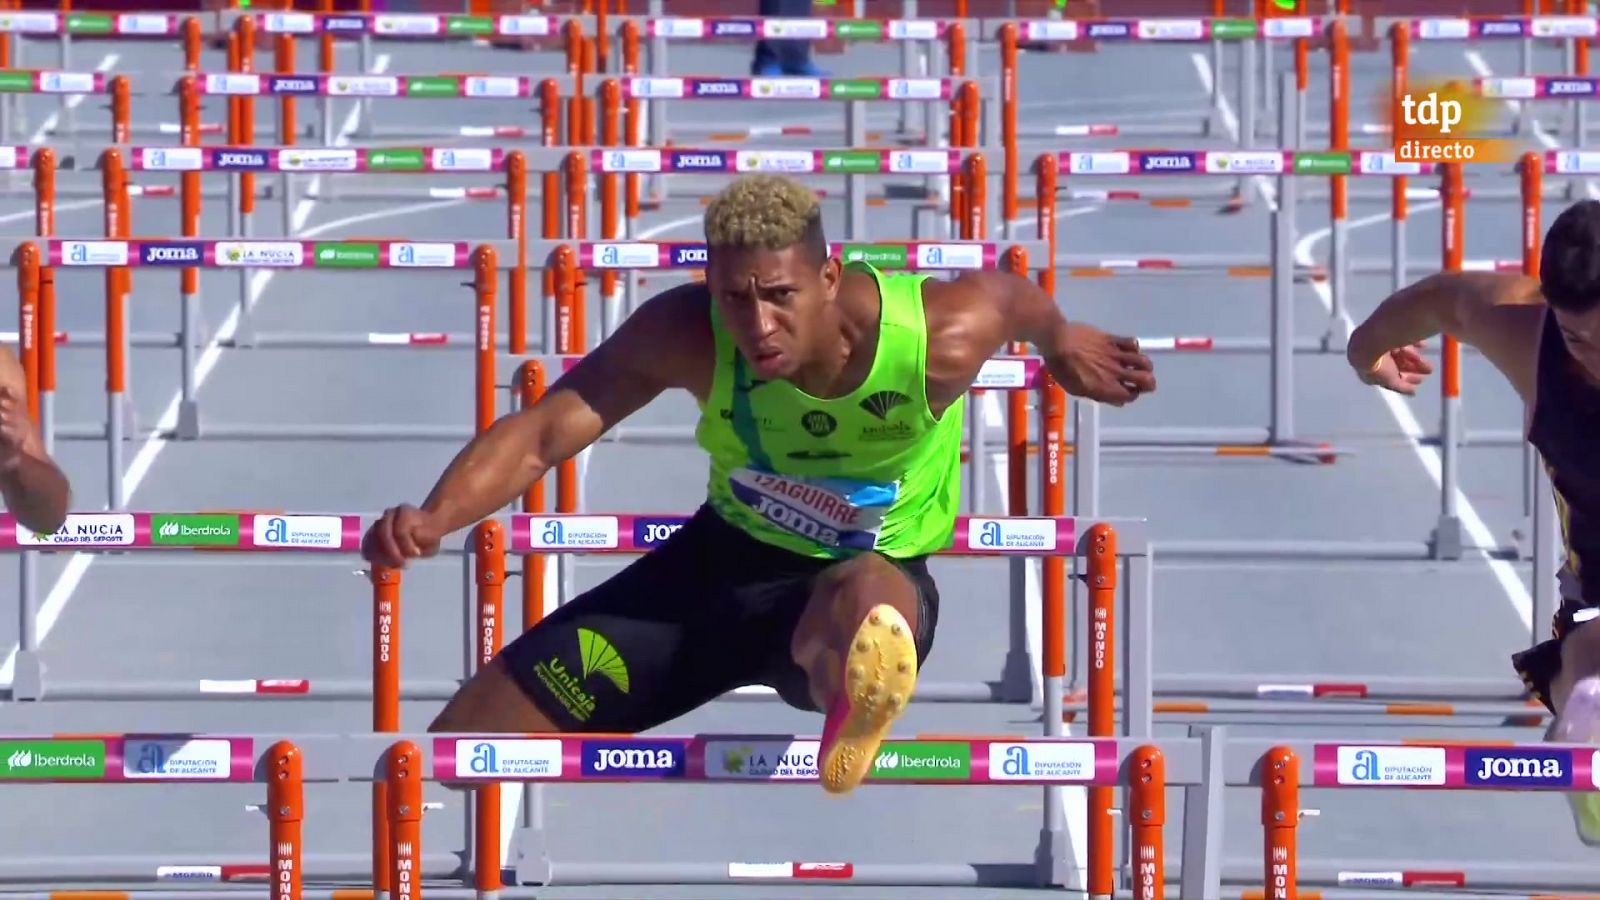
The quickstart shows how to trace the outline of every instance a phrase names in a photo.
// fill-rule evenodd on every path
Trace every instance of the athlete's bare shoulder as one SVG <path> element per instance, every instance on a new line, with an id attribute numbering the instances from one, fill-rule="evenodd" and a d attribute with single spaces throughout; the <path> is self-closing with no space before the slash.
<path id="1" fill-rule="evenodd" d="M 689 283 L 663 291 L 641 304 L 635 313 L 625 318 L 614 333 L 586 356 L 580 368 L 593 359 L 593 374 L 605 378 L 625 376 L 643 379 L 662 389 L 675 388 L 686 390 L 702 399 L 709 393 L 714 367 L 715 345 L 710 324 L 711 293 L 703 283 Z"/>
<path id="2" fill-rule="evenodd" d="M 1009 305 L 1017 276 L 1004 272 L 982 270 L 963 273 L 953 280 L 929 279 L 923 282 L 922 293 L 927 334 L 927 376 L 931 401 L 948 404 L 965 394 L 987 360 L 1005 343 L 1010 327 Z"/>
<path id="3" fill-rule="evenodd" d="M 1503 374 L 1526 403 L 1532 403 L 1535 389 L 1539 340 L 1546 305 L 1538 279 L 1519 273 L 1455 272 L 1443 273 L 1450 290 L 1457 296 L 1450 331 L 1462 341 L 1475 348 Z"/>

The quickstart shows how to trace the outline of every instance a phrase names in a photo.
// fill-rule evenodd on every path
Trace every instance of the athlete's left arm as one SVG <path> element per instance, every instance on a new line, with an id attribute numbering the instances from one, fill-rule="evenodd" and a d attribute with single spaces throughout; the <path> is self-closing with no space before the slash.
<path id="1" fill-rule="evenodd" d="M 70 500 L 70 490 L 67 478 L 45 452 L 41 435 L 29 415 L 26 403 L 26 378 L 20 362 L 8 347 L 0 347 L 0 493 L 8 509 L 20 524 L 36 532 L 46 533 L 54 531 L 64 523 Z"/>
<path id="2" fill-rule="evenodd" d="M 1029 279 L 1004 271 L 971 271 L 950 282 L 926 281 L 923 294 L 929 333 L 928 370 L 930 383 L 951 401 L 967 392 L 984 362 L 1012 341 L 1034 345 L 1052 376 L 1069 394 L 1121 407 L 1156 388 L 1152 361 L 1139 350 L 1136 338 L 1113 335 L 1087 323 L 1068 321 L 1053 299 Z"/>

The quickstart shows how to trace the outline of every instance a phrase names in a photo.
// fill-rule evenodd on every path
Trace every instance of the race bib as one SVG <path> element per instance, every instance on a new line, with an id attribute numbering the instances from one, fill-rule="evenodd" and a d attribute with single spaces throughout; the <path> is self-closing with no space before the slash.
<path id="1" fill-rule="evenodd" d="M 898 497 L 898 483 L 881 484 L 843 479 L 819 479 L 780 475 L 751 468 L 739 468 L 729 475 L 731 494 L 740 502 L 780 529 L 809 539 L 823 546 L 868 550 L 875 547 L 885 515 Z"/>

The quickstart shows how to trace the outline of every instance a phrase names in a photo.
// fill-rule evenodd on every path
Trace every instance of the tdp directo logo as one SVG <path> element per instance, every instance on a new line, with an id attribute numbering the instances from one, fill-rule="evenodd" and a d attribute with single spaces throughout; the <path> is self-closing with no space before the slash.
<path id="1" fill-rule="evenodd" d="M 1472 785 L 1514 786 L 1521 787 L 1564 787 L 1572 784 L 1572 753 L 1562 750 L 1518 749 L 1514 748 L 1483 748 L 1466 750 L 1465 781 Z"/>
<path id="2" fill-rule="evenodd" d="M 585 741 L 582 748 L 582 774 L 588 777 L 644 777 L 677 778 L 684 776 L 686 755 L 681 744 L 659 741 L 629 741 L 625 742 Z"/>

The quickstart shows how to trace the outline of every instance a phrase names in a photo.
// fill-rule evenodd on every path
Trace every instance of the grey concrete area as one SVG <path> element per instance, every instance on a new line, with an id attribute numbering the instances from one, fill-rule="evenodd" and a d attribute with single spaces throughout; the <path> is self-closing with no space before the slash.
<path id="1" fill-rule="evenodd" d="M 1437 563 L 1158 562 L 1154 651 L 1158 676 L 1316 673 L 1355 682 L 1369 676 L 1498 678 L 1515 688 L 1507 656 L 1528 643 L 1529 564 L 1469 559 Z M 51 681 L 370 677 L 370 592 L 354 558 L 291 562 L 215 555 L 91 557 L 61 552 L 40 558 L 43 654 Z M 1360 385 L 1337 353 L 1296 356 L 1295 423 L 1300 436 L 1349 444 L 1360 452 L 1327 466 L 1196 456 L 1106 454 L 1100 506 L 1106 516 L 1147 518 L 1155 540 L 1426 540 L 1440 508 L 1436 453 L 1407 439 L 1438 430 L 1437 380 L 1411 400 Z M 545 816 L 557 860 L 1027 862 L 1038 836 L 1036 790 L 864 790 L 842 801 L 811 787 L 548 786 Z M 232 508 L 365 512 L 423 497 L 460 444 L 456 440 L 151 442 L 139 437 L 125 448 L 130 507 L 147 511 Z M 472 426 L 472 352 L 466 347 L 206 350 L 200 402 L 203 424 Z M 1316 792 L 1305 801 L 1323 812 L 1302 827 L 1302 859 L 1371 859 L 1370 869 L 1442 868 L 1465 859 L 1589 862 L 1558 797 Z M 251 788 L 57 787 L 10 788 L 33 801 L 0 804 L 0 843 L 10 855 L 139 854 L 155 865 L 263 861 L 266 835 Z M 463 273 L 285 271 L 251 277 L 251 323 L 261 332 L 471 332 L 473 310 Z M 1205 109 L 1212 76 L 1207 47 L 1132 45 L 1082 54 L 1025 54 L 1020 77 L 1025 123 L 1117 121 Z M 1269 322 L 1269 279 L 1187 274 L 1060 279 L 1056 295 L 1068 316 L 1139 336 L 1265 337 Z M 176 703 L 45 702 L 0 707 L 0 732 L 205 731 L 260 734 L 362 730 L 372 722 L 367 703 L 286 698 Z M 1171 211 L 1140 204 L 1064 202 L 1058 221 L 1062 252 L 1125 258 L 1267 250 L 1270 217 L 1256 184 L 1249 205 L 1228 215 L 1209 202 Z M 1196 353 L 1159 355 L 1160 392 L 1127 409 L 1103 409 L 1103 426 L 1264 426 L 1268 415 L 1267 357 Z M 939 561 L 943 627 L 924 677 L 930 682 L 993 679 L 1005 658 L 1005 563 Z M 704 497 L 704 455 L 695 448 L 606 444 L 588 455 L 584 507 L 597 512 L 688 512 Z M 303 236 L 472 239 L 504 236 L 500 202 L 294 201 L 290 210 Z M 460 675 L 463 651 L 460 559 L 451 556 L 405 573 L 401 646 L 407 678 L 438 681 Z M 1499 729 L 1492 720 L 1267 715 L 1234 726 L 1238 734 L 1537 740 L 1536 729 Z M 1469 534 L 1504 543 L 1522 524 L 1521 451 L 1477 448 L 1463 453 L 1461 513 Z M 561 72 L 560 56 L 384 43 L 372 55 L 389 73 Z M 307 804 L 306 845 L 319 853 L 362 854 L 368 845 L 369 795 L 362 786 L 315 787 Z M 1014 735 L 1039 729 L 1036 707 L 928 703 L 910 710 L 899 731 Z M 501 123 L 537 126 L 531 103 L 375 102 L 379 128 Z M 712 127 L 843 122 L 838 105 L 680 103 L 669 107 L 671 123 Z M 104 422 L 104 348 L 61 348 L 58 414 L 63 426 Z M 662 732 L 819 730 L 820 719 L 766 702 L 728 702 L 689 715 Z M 549 898 L 885 896 L 883 888 L 551 887 Z M 130 354 L 132 403 L 145 427 L 169 417 L 180 375 L 177 350 L 146 347 Z M 1465 358 L 1464 413 L 1469 430 L 1517 428 L 1519 404 L 1480 357 Z M 177 273 L 136 270 L 128 320 L 135 331 L 177 330 Z M 172 74 L 181 62 L 173 48 L 98 42 L 75 49 L 84 69 Z M 60 330 L 103 329 L 103 274 L 57 270 Z M 1468 206 L 1467 256 L 1515 257 L 1519 244 L 1514 204 Z M 56 448 L 83 510 L 106 502 L 105 443 L 64 438 Z M 1477 75 L 1470 52 L 1496 75 L 1517 71 L 1508 46 L 1415 45 L 1416 71 Z M 232 335 L 241 288 L 237 273 L 207 271 L 200 281 L 205 340 Z M 1228 791 L 1224 859 L 1260 859 L 1259 797 Z M 1227 129 L 1208 139 L 1029 139 L 1021 158 L 1066 148 L 1230 147 Z M 461 797 L 430 788 L 426 851 L 460 850 Z M 1387 203 L 1357 202 L 1350 211 L 1353 256 L 1388 255 Z M 684 198 L 640 218 L 641 238 L 694 240 L 700 205 Z M 744 75 L 748 48 L 674 48 L 674 72 Z M 1297 212 L 1299 262 L 1325 264 L 1329 250 L 1327 201 L 1306 201 Z M 1325 285 L 1298 284 L 1294 298 L 1297 335 L 1321 337 L 1330 317 Z M 1213 190 L 1225 180 L 1064 178 L 1074 189 Z M 135 235 L 176 234 L 176 199 L 134 200 Z M 1437 202 L 1412 203 L 1412 258 L 1437 254 Z M 870 215 L 871 238 L 904 237 L 910 229 L 911 202 L 896 199 Z M 22 142 L 68 148 L 37 129 L 60 107 L 54 98 L 25 98 Z M 1387 274 L 1352 278 L 1348 313 L 1358 321 L 1389 292 Z M 102 216 L 90 200 L 58 208 L 58 234 L 100 234 Z M 670 396 L 641 411 L 640 424 L 692 425 L 693 404 Z M 444 143 L 368 137 L 352 103 L 337 103 L 333 124 L 349 143 Z M 27 198 L 0 195 L 0 234 L 32 233 Z M 839 75 L 887 73 L 868 49 L 822 58 Z M 1354 97 L 1375 93 L 1388 70 L 1365 56 L 1354 69 Z M 135 102 L 137 123 L 173 121 L 176 103 L 164 95 Z M 1324 56 L 1314 56 L 1308 121 L 1325 121 Z M 341 176 L 322 185 L 462 183 L 464 179 Z M 577 587 L 596 585 L 626 560 L 578 560 Z M 222 237 L 228 222 L 223 200 L 206 200 L 202 234 Z M 258 205 L 257 235 L 275 234 L 284 211 L 275 198 Z M 0 607 L 0 654 L 15 646 L 14 593 Z M 438 702 L 404 703 L 402 727 L 425 728 Z M 916 897 L 1044 896 L 1044 891 L 918 891 Z M 720 181 L 691 175 L 672 181 L 674 194 L 710 194 Z M 1083 793 L 1068 792 L 1069 828 L 1082 854 Z M 80 128 L 107 121 L 98 97 L 74 109 Z M 1169 795 L 1169 859 L 1177 860 L 1180 795 Z M 0 292 L 0 330 L 16 327 L 15 292 Z M 530 279 L 530 342 L 539 343 L 538 278 Z M 760 146 L 838 145 L 831 139 L 760 139 Z M 987 466 L 988 509 L 1000 511 L 1001 485 Z M 895 122 L 887 104 L 869 114 L 875 131 Z M 160 836 L 153 822 L 184 822 L 181 837 Z M 1543 51 L 1536 72 L 1558 72 L 1559 56 Z M 843 227 L 843 206 L 829 200 L 828 228 Z M 15 559 L 2 558 L 0 583 L 15 584 Z M 259 135 L 272 123 L 269 103 L 257 102 Z M 1160 734 L 1180 734 L 1180 718 L 1161 716 Z M 993 74 L 998 57 L 984 50 L 978 71 Z M 993 416 L 993 396 L 973 406 L 972 415 Z M 673 282 L 649 273 L 647 292 Z M 1222 119 L 1238 127 L 1237 97 Z M 1223 83 L 1237 84 L 1229 53 Z M 91 153 L 101 137 L 76 139 Z"/>

